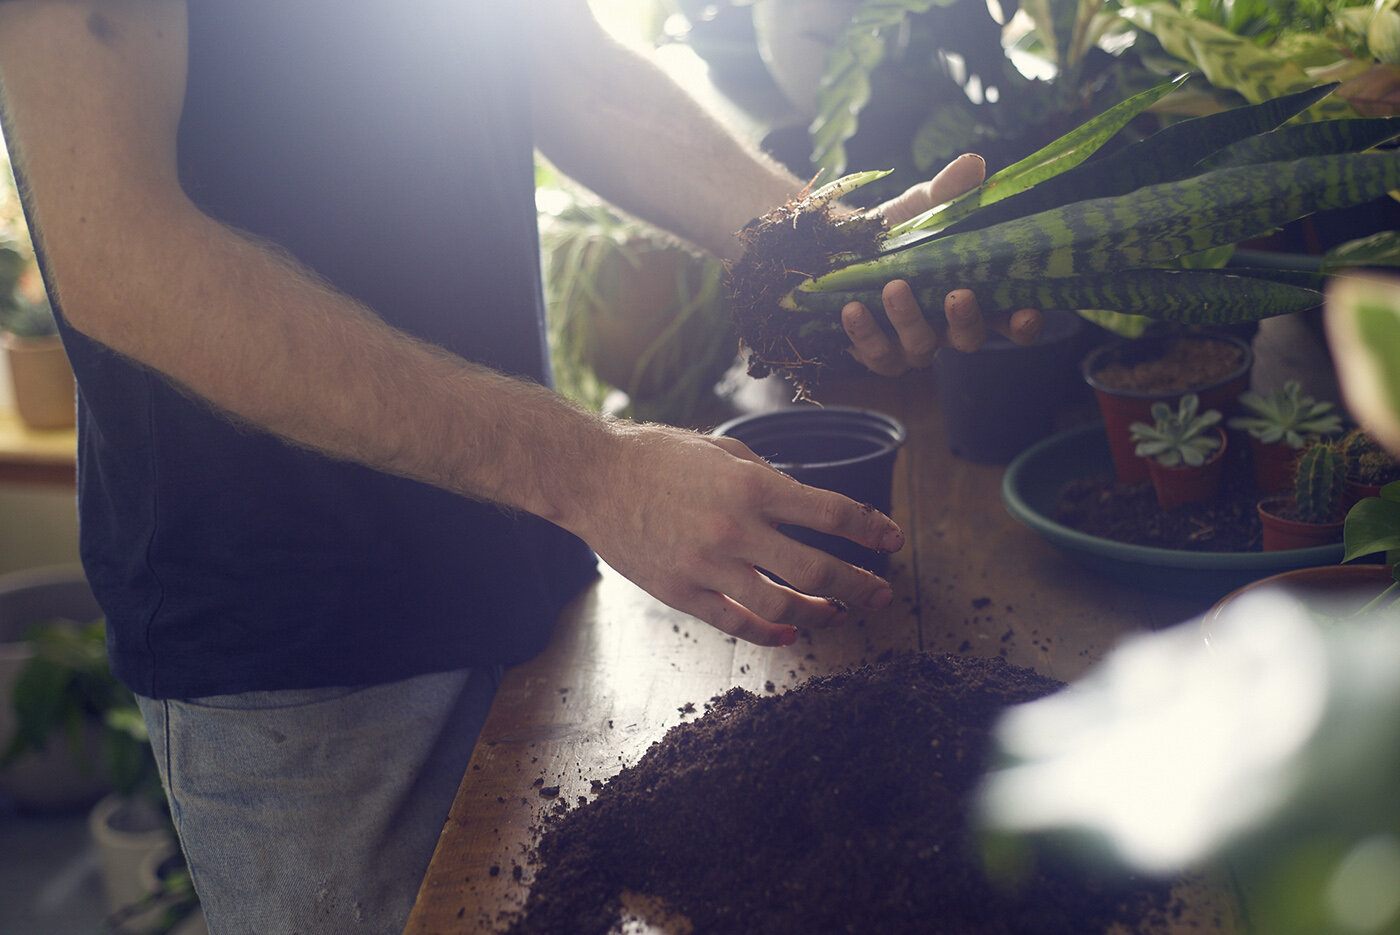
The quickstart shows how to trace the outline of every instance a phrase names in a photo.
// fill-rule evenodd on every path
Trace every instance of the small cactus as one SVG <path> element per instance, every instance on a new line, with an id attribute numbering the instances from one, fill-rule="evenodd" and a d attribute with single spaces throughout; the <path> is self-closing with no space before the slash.
<path id="1" fill-rule="evenodd" d="M 1294 493 L 1298 517 L 1302 522 L 1323 523 L 1334 521 L 1340 518 L 1345 488 L 1346 460 L 1342 447 L 1338 443 L 1321 442 L 1308 447 L 1299 458 L 1296 466 Z"/>
<path id="2" fill-rule="evenodd" d="M 1354 480 L 1370 484 L 1382 484 L 1400 477 L 1400 466 L 1387 450 L 1358 427 L 1345 434 L 1341 442 L 1346 458 L 1348 476 Z"/>

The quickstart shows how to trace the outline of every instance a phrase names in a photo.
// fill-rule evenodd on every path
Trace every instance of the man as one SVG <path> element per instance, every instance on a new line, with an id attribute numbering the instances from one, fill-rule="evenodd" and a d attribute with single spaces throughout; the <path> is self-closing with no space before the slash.
<path id="1" fill-rule="evenodd" d="M 113 669 L 137 693 L 212 933 L 400 931 L 502 667 L 536 652 L 561 608 L 593 578 L 593 552 L 659 599 L 743 640 L 772 646 L 892 599 L 886 582 L 778 534 L 777 523 L 797 523 L 892 551 L 904 537 L 889 519 L 775 473 L 739 444 L 663 427 L 601 421 L 546 391 L 532 187 L 532 147 L 618 205 L 725 257 L 736 255 L 735 230 L 802 184 L 747 150 L 646 62 L 609 41 L 580 0 L 511 3 L 426 0 L 6 0 L 0 3 L 0 80 L 7 134 L 50 291 L 79 383 L 79 495 L 83 563 L 107 616 Z M 902 282 L 885 293 L 902 340 L 888 341 L 862 307 L 846 310 L 856 356 L 881 373 L 927 362 L 939 340 Z M 889 208 L 905 217 L 981 180 L 981 161 L 969 156 Z M 950 340 L 974 347 L 985 332 L 975 301 L 964 291 L 949 298 Z M 1022 314 L 1012 334 L 1032 339 L 1038 319 Z M 760 564 L 799 589 L 784 588 L 755 570 Z"/>

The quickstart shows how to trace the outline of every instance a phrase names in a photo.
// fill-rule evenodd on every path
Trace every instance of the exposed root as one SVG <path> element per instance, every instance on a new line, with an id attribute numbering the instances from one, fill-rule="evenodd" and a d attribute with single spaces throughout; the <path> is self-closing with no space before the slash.
<path id="1" fill-rule="evenodd" d="M 783 308 L 781 299 L 807 278 L 822 275 L 833 267 L 835 257 L 874 256 L 885 229 L 883 218 L 863 213 L 836 213 L 828 202 L 804 198 L 779 207 L 748 224 L 738 235 L 746 247 L 742 258 L 728 268 L 726 282 L 732 318 L 748 357 L 748 373 L 757 379 L 781 372 L 793 383 L 798 398 L 808 398 L 826 370 L 843 356 L 849 343 L 837 318 Z"/>

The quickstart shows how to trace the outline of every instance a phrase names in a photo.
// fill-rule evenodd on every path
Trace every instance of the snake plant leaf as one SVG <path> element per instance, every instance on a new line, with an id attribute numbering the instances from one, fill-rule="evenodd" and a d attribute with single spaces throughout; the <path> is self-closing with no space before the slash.
<path id="1" fill-rule="evenodd" d="M 1198 164 L 1222 149 L 1276 129 L 1329 94 L 1333 86 L 1320 86 L 1254 105 L 1249 105 L 1177 122 L 1110 155 L 1074 167 L 1004 201 L 994 208 L 985 208 L 943 228 L 944 235 L 990 226 L 998 222 L 1093 197 L 1104 197 L 1131 192 L 1146 185 L 1175 180 L 1199 171 Z M 1278 160 L 1310 155 L 1300 144 L 1300 152 L 1279 152 Z M 890 249 L 902 245 L 892 237 Z"/>
<path id="2" fill-rule="evenodd" d="M 878 288 L 892 279 L 938 278 L 942 282 L 993 282 L 1003 279 L 1058 278 L 1158 266 L 1192 253 L 1245 240 L 1313 212 L 1363 203 L 1400 186 L 1400 153 L 1365 153 L 1319 157 L 1214 170 L 1199 176 L 1146 187 L 1124 195 L 1084 200 L 969 232 L 931 239 L 866 261 L 844 266 L 797 286 L 800 291 L 855 291 Z"/>
<path id="3" fill-rule="evenodd" d="M 908 16 L 926 12 L 934 6 L 950 6 L 956 0 L 866 0 L 853 17 L 830 52 L 818 94 L 817 115 L 809 127 L 813 147 L 812 162 L 829 176 L 839 176 L 848 165 L 844 144 L 857 132 L 859 114 L 869 100 L 871 72 L 885 59 L 887 34 Z"/>
<path id="4" fill-rule="evenodd" d="M 892 170 L 873 170 L 849 174 L 824 185 L 809 196 L 809 200 L 813 202 L 822 203 L 838 199 L 863 186 L 885 177 L 890 174 Z"/>
<path id="5" fill-rule="evenodd" d="M 1285 126 L 1273 131 L 1242 139 L 1213 154 L 1201 163 L 1201 168 L 1217 168 L 1300 157 L 1306 155 L 1322 155 L 1364 151 L 1400 136 L 1400 116 L 1325 120 Z"/>
<path id="6" fill-rule="evenodd" d="M 1238 275 L 1234 270 L 1130 269 L 1110 273 L 1062 278 L 1016 279 L 976 282 L 914 280 L 915 295 L 923 308 L 941 308 L 944 296 L 951 288 L 971 288 L 984 311 L 1012 311 L 1022 308 L 1050 308 L 1106 310 L 1192 325 L 1206 326 L 1252 320 L 1320 307 L 1323 297 L 1319 290 L 1267 278 Z M 795 293 L 789 306 L 809 312 L 837 312 L 851 301 L 861 301 L 884 324 L 879 293 L 873 289 L 855 292 Z M 833 327 L 839 327 L 838 319 L 832 318 Z"/>
<path id="7" fill-rule="evenodd" d="M 897 249 L 913 235 L 942 230 L 973 212 L 1027 191 L 1080 165 L 1136 116 L 1186 81 L 1187 76 L 1182 75 L 1132 96 L 1082 124 L 1034 153 L 992 175 L 977 188 L 891 229 L 889 244 L 891 249 Z"/>

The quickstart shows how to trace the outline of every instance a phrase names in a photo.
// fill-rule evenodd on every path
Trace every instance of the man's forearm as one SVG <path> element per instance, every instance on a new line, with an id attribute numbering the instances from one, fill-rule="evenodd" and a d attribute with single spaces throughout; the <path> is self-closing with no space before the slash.
<path id="1" fill-rule="evenodd" d="M 326 287 L 276 250 L 218 225 L 192 209 L 135 220 L 108 254 L 114 276 L 92 267 L 58 280 L 60 302 L 77 313 L 73 324 L 97 340 L 159 372 L 231 416 L 263 428 L 295 444 L 567 523 L 572 497 L 566 487 L 578 473 L 543 470 L 563 452 L 598 458 L 611 430 L 607 425 L 539 386 L 474 365 L 392 329 L 347 297 Z"/>
<path id="2" fill-rule="evenodd" d="M 539 0 L 535 32 L 535 126 L 539 147 L 559 168 L 616 205 L 725 259 L 736 258 L 740 246 L 733 235 L 750 219 L 796 195 L 805 184 L 729 130 L 649 58 L 612 40 L 587 13 L 587 4 L 569 0 Z"/>

